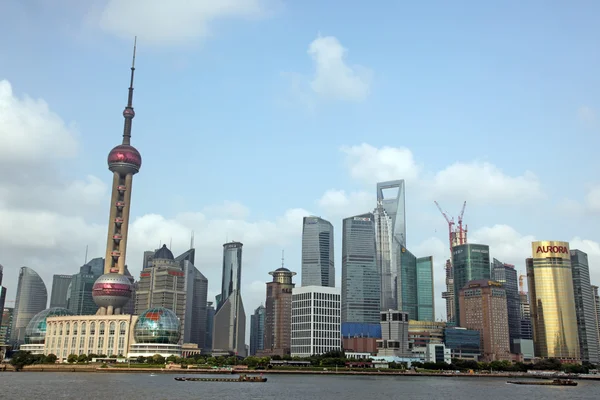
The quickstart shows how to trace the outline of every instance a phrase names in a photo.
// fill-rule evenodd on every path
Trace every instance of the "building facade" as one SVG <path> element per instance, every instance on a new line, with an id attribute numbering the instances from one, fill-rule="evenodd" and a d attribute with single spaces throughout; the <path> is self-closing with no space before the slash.
<path id="1" fill-rule="evenodd" d="M 592 285 L 592 294 L 594 302 L 595 307 L 596 319 L 596 327 L 598 335 L 599 341 L 600 343 L 600 300 L 599 287 L 594 285 Z M 599 359 L 600 357 L 600 348 L 599 350 Z"/>
<path id="2" fill-rule="evenodd" d="M 400 255 L 401 297 L 401 310 L 408 313 L 410 319 L 422 321 L 434 321 L 434 298 L 433 275 L 433 260 L 431 256 L 427 257 L 417 258 L 408 250 L 404 247 L 401 247 Z"/>
<path id="3" fill-rule="evenodd" d="M 581 250 L 570 250 L 571 265 L 572 267 L 573 287 L 580 352 L 582 362 L 590 363 L 596 365 L 600 362 L 599 355 L 600 351 L 597 324 L 597 319 L 595 305 L 595 301 L 590 281 L 588 255 Z"/>
<path id="4" fill-rule="evenodd" d="M 464 288 L 459 291 L 460 326 L 480 332 L 482 355 L 484 360 L 489 362 L 499 360 L 511 360 L 506 292 L 500 283 L 488 280 L 476 280 L 468 283 Z"/>
<path id="5" fill-rule="evenodd" d="M 376 251 L 378 268 L 381 282 L 380 306 L 380 310 L 401 309 L 401 289 L 400 256 L 401 248 L 406 246 L 405 186 L 404 180 L 394 180 L 396 181 L 378 182 L 376 188 L 377 204 L 373 213 L 376 229 Z"/>
<path id="6" fill-rule="evenodd" d="M 521 338 L 527 340 L 533 340 L 533 329 L 531 319 L 531 311 L 529 299 L 528 294 L 524 292 L 520 292 L 519 296 L 520 298 L 520 314 Z"/>
<path id="7" fill-rule="evenodd" d="M 382 335 L 382 339 L 377 340 L 378 353 L 377 354 L 378 357 L 390 357 L 405 358 L 410 357 L 412 353 L 409 347 L 409 317 L 408 313 L 396 310 L 380 311 L 380 320 Z"/>
<path id="8" fill-rule="evenodd" d="M 328 221 L 316 216 L 303 217 L 302 248 L 302 255 L 301 286 L 316 286 L 335 287 L 334 245 L 334 232 L 333 225 Z"/>
<path id="9" fill-rule="evenodd" d="M 444 331 L 446 328 L 446 322 L 432 321 L 425 321 L 409 320 L 408 334 L 409 336 L 409 348 L 418 347 L 425 347 L 430 344 L 440 344 L 444 343 Z"/>
<path id="10" fill-rule="evenodd" d="M 273 276 L 273 281 L 266 284 L 265 320 L 264 327 L 263 351 L 271 355 L 289 355 L 291 351 L 291 320 L 292 298 L 292 291 L 295 286 L 291 279 L 297 274 L 282 266 L 282 267 L 268 273 Z"/>
<path id="11" fill-rule="evenodd" d="M 26 267 L 20 268 L 14 311 L 13 320 L 11 331 L 11 341 L 21 343 L 24 339 L 26 326 L 34 316 L 46 308 L 48 299 L 46 286 L 41 278 L 33 269 Z"/>
<path id="12" fill-rule="evenodd" d="M 536 356 L 542 358 L 556 358 L 565 362 L 581 362 L 577 326 L 577 322 L 570 252 L 568 243 L 556 241 L 537 241 L 532 243 L 533 258 L 526 259 L 527 271 L 527 278 L 529 290 L 535 349 Z"/>
<path id="13" fill-rule="evenodd" d="M 53 275 L 52 287 L 50 301 L 50 308 L 58 307 L 63 308 L 68 308 L 68 302 L 70 295 L 69 290 L 71 283 L 72 275 Z"/>
<path id="14" fill-rule="evenodd" d="M 205 348 L 207 351 L 212 350 L 212 345 L 213 341 L 212 338 L 214 327 L 214 322 L 215 308 L 212 301 L 207 302 L 207 310 L 206 329 L 206 333 Z"/>
<path id="15" fill-rule="evenodd" d="M 2 311 L 2 319 L 0 323 L 0 346 L 7 345 L 10 341 L 11 333 L 11 329 L 13 322 L 14 308 L 4 307 Z"/>
<path id="16" fill-rule="evenodd" d="M 341 287 L 342 303 L 342 323 L 375 323 L 379 322 L 380 302 L 380 279 L 376 256 L 376 242 L 374 217 L 371 213 L 350 217 L 343 220 L 342 253 L 342 283 Z"/>
<path id="17" fill-rule="evenodd" d="M 246 347 L 245 342 L 246 317 L 242 300 L 241 295 L 242 250 L 243 244 L 239 242 L 230 242 L 223 245 L 223 266 L 221 291 L 213 321 L 213 330 L 212 345 L 213 351 L 225 352 L 241 356 L 245 356 Z"/>
<path id="18" fill-rule="evenodd" d="M 322 354 L 332 351 L 340 351 L 342 345 L 340 332 L 341 328 L 341 292 L 339 288 L 334 288 L 318 286 L 297 287 L 292 290 L 292 322 L 291 357 L 307 357 L 317 354 Z"/>
<path id="19" fill-rule="evenodd" d="M 68 309 L 76 315 L 91 315 L 96 314 L 98 307 L 93 298 L 93 287 L 96 280 L 103 274 L 105 262 L 103 258 L 95 258 L 80 267 L 79 273 L 71 276 L 71 280 L 69 292 Z"/>
<path id="20" fill-rule="evenodd" d="M 455 307 L 454 314 L 455 320 L 459 325 L 461 320 L 460 316 L 459 301 L 458 293 L 468 282 L 481 279 L 490 279 L 490 261 L 489 246 L 481 244 L 469 244 L 458 245 L 453 247 L 452 258 L 454 291 Z"/>
<path id="21" fill-rule="evenodd" d="M 266 308 L 262 305 L 258 306 L 254 312 L 251 316 L 251 325 L 250 338 L 249 355 L 253 356 L 264 349 L 265 327 L 265 320 Z M 290 330 L 291 328 L 291 322 L 290 324 Z M 290 308 L 291 310 L 291 303 Z"/>
<path id="22" fill-rule="evenodd" d="M 182 261 L 185 278 L 185 305 L 183 327 L 183 342 L 197 344 L 200 349 L 206 348 L 207 312 L 208 280 L 189 260 Z"/>
<path id="23" fill-rule="evenodd" d="M 492 280 L 500 283 L 505 290 L 506 294 L 509 334 L 510 338 L 511 352 L 517 353 L 514 345 L 514 341 L 521 338 L 521 299 L 519 293 L 517 272 L 514 265 L 504 263 L 494 258 L 492 262 L 491 276 Z"/>
<path id="24" fill-rule="evenodd" d="M 449 327 L 444 330 L 444 342 L 447 348 L 451 348 L 451 357 L 454 358 L 466 360 L 473 360 L 478 361 L 481 354 L 481 335 L 479 331 L 458 327 Z"/>

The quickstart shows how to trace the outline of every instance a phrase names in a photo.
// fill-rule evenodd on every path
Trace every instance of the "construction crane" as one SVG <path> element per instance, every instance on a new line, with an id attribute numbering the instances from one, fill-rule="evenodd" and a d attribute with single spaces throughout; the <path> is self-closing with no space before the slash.
<path id="1" fill-rule="evenodd" d="M 449 242 L 450 254 L 452 254 L 453 240 L 453 234 L 454 230 L 453 228 L 455 224 L 453 217 L 449 217 L 447 213 L 443 211 L 443 210 L 437 201 L 434 201 L 438 209 L 445 219 L 447 221 L 449 233 Z M 462 224 L 462 219 L 461 222 Z"/>
<path id="2" fill-rule="evenodd" d="M 466 243 L 467 226 L 465 225 L 463 229 L 463 218 L 466 206 L 466 201 L 464 201 L 463 206 L 459 215 L 458 220 L 458 232 L 457 243 L 461 245 Z"/>
<path id="3" fill-rule="evenodd" d="M 524 278 L 527 276 L 522 274 L 520 275 L 519 276 L 519 289 L 521 293 L 525 293 L 524 286 Z"/>

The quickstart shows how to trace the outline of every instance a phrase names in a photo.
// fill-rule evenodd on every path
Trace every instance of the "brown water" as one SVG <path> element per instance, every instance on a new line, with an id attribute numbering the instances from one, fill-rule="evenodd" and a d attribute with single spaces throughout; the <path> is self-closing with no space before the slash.
<path id="1" fill-rule="evenodd" d="M 377 399 L 438 400 L 561 400 L 600 399 L 600 382 L 580 381 L 577 387 L 511 385 L 501 378 L 477 378 L 353 376 L 293 375 L 266 375 L 269 382 L 263 383 L 178 382 L 173 379 L 176 375 L 143 373 L 138 374 L 118 373 L 38 373 L 32 372 L 6 373 L 0 372 L 0 399 L 32 400 L 76 399 L 95 400 L 123 399 L 127 400 L 172 399 L 208 399 L 231 400 L 237 399 L 284 400 L 373 400 Z"/>

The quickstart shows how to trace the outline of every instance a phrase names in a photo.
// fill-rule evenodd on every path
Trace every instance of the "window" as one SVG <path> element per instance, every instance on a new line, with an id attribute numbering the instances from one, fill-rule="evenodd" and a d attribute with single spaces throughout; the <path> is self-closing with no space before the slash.
<path id="1" fill-rule="evenodd" d="M 105 323 L 103 322 L 101 322 L 99 326 L 99 334 L 100 336 L 104 336 L 105 334 Z"/>
<path id="2" fill-rule="evenodd" d="M 70 333 L 70 323 L 66 323 L 65 328 L 65 335 L 67 335 L 67 337 Z"/>
<path id="3" fill-rule="evenodd" d="M 81 327 L 81 335 L 84 336 L 86 335 L 86 323 L 84 322 L 82 322 Z"/>
<path id="4" fill-rule="evenodd" d="M 95 335 L 95 324 L 93 321 L 90 325 L 90 335 Z"/>
<path id="5" fill-rule="evenodd" d="M 79 324 L 75 323 L 73 325 L 73 335 L 77 335 L 78 331 L 78 325 Z"/>
<path id="6" fill-rule="evenodd" d="M 114 336 L 115 334 L 116 325 L 115 322 L 111 322 L 109 326 L 109 334 L 110 336 Z"/>
<path id="7" fill-rule="evenodd" d="M 59 336 L 62 336 L 63 334 L 63 326 L 62 322 L 59 326 Z"/>
<path id="8" fill-rule="evenodd" d="M 121 322 L 120 325 L 120 330 L 119 334 L 121 335 L 125 335 L 126 331 L 126 324 L 125 322 Z"/>

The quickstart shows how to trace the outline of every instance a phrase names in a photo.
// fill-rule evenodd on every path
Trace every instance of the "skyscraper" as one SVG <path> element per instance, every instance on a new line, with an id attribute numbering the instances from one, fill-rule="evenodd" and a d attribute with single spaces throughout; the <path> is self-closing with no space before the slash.
<path id="1" fill-rule="evenodd" d="M 590 277 L 588 259 L 588 255 L 580 250 L 570 250 L 570 254 L 572 269 L 573 286 L 580 352 L 582 362 L 587 362 L 596 365 L 600 362 L 598 336 L 595 305 L 595 301 L 590 281 Z"/>
<path id="2" fill-rule="evenodd" d="M 526 259 L 527 272 L 534 337 L 535 351 L 535 356 L 542 358 L 556 358 L 565 362 L 580 362 L 580 352 L 577 328 L 577 321 L 573 285 L 571 261 L 568 242 L 555 241 L 538 241 L 532 243 L 533 258 Z"/>
<path id="3" fill-rule="evenodd" d="M 107 239 L 104 273 L 95 283 L 93 289 L 93 299 L 99 307 L 97 315 L 117 315 L 122 313 L 122 308 L 128 303 L 132 296 L 132 286 L 130 281 L 125 275 L 125 263 L 131 201 L 132 183 L 133 175 L 139 172 L 142 162 L 141 156 L 137 149 L 130 145 L 132 123 L 135 113 L 133 107 L 133 86 L 135 66 L 135 53 L 136 47 L 134 43 L 133 57 L 127 106 L 123 112 L 124 120 L 123 138 L 122 143 L 111 150 L 108 156 L 108 167 L 113 174 L 113 178 Z"/>
<path id="4" fill-rule="evenodd" d="M 405 247 L 402 247 L 399 255 L 401 286 L 399 291 L 401 295 L 401 307 L 399 311 L 408 312 L 410 320 L 427 321 L 434 321 L 433 261 L 431 256 L 427 257 L 417 258 Z"/>
<path id="5" fill-rule="evenodd" d="M 404 180 L 397 180 L 377 183 L 377 205 L 373 213 L 375 222 L 377 262 L 381 281 L 380 309 L 384 311 L 391 309 L 401 309 L 402 296 L 401 291 L 400 253 L 402 247 L 406 247 L 405 189 Z M 388 197 L 386 196 L 395 190 L 395 195 Z"/>
<path id="6" fill-rule="evenodd" d="M 184 324 L 183 322 L 184 332 L 183 337 L 184 343 L 193 343 L 198 344 L 199 348 L 206 349 L 206 334 L 208 279 L 187 259 L 183 261 L 183 268 L 185 275 L 185 297 L 186 301 L 185 305 Z"/>
<path id="7" fill-rule="evenodd" d="M 94 302 L 92 294 L 95 281 L 103 274 L 104 262 L 104 258 L 94 258 L 81 267 L 79 273 L 72 275 L 70 286 L 68 308 L 74 315 L 92 315 L 96 313 L 98 309 L 98 305 Z"/>
<path id="8" fill-rule="evenodd" d="M 342 323 L 356 323 L 375 324 L 379 322 L 380 294 L 380 277 L 377 264 L 376 253 L 376 241 L 374 215 L 369 213 L 343 219 L 342 254 L 342 286 L 341 290 L 342 300 L 342 312 L 341 319 Z"/>
<path id="9" fill-rule="evenodd" d="M 419 321 L 435 321 L 435 301 L 434 290 L 433 267 L 433 256 L 427 256 L 425 257 L 420 257 L 416 259 L 417 281 L 417 312 Z"/>
<path id="10" fill-rule="evenodd" d="M 21 267 L 19 274 L 13 319 L 11 330 L 11 341 L 18 342 L 22 342 L 25 335 L 25 329 L 32 318 L 38 313 L 46 309 L 47 303 L 47 291 L 46 286 L 41 278 L 33 269 L 26 267 Z"/>
<path id="11" fill-rule="evenodd" d="M 596 330 L 598 337 L 599 343 L 600 341 L 600 300 L 599 287 L 594 285 L 591 286 L 592 290 L 592 295 L 595 307 L 594 308 L 596 315 Z M 600 347 L 599 349 L 599 359 L 600 357 Z"/>
<path id="12" fill-rule="evenodd" d="M 214 322 L 215 308 L 213 302 L 208 301 L 207 304 L 206 332 L 205 347 L 208 350 L 212 350 L 213 346 L 213 336 Z"/>
<path id="13" fill-rule="evenodd" d="M 6 296 L 6 292 L 7 292 L 6 288 L 2 286 L 3 272 L 3 267 L 0 263 L 0 310 L 3 310 L 4 308 Z M 2 314 L 0 314 L 0 326 L 2 326 Z"/>
<path id="14" fill-rule="evenodd" d="M 64 308 L 68 308 L 68 302 L 67 300 L 69 296 L 69 288 L 71 283 L 72 277 L 71 275 L 53 275 L 52 289 L 51 293 L 50 304 L 50 308 L 57 307 Z"/>
<path id="15" fill-rule="evenodd" d="M 296 274 L 283 266 L 283 259 L 282 262 L 282 267 L 268 273 L 273 276 L 273 281 L 267 283 L 266 292 L 264 333 L 263 350 L 272 355 L 277 355 L 281 356 L 290 354 L 291 342 L 291 320 L 292 290 L 295 286 L 292 279 Z"/>
<path id="16" fill-rule="evenodd" d="M 481 244 L 477 244 L 467 243 L 469 244 L 458 245 L 453 247 L 453 252 L 452 257 L 454 289 L 455 309 L 455 320 L 458 324 L 461 321 L 460 314 L 458 293 L 468 282 L 481 279 L 490 279 L 490 263 L 489 246 Z"/>
<path id="17" fill-rule="evenodd" d="M 505 290 L 507 305 L 507 310 L 508 320 L 511 351 L 516 353 L 514 346 L 514 341 L 521 338 L 521 301 L 518 288 L 518 278 L 514 265 L 506 264 L 494 258 L 492 263 L 491 278 L 502 285 Z"/>
<path id="18" fill-rule="evenodd" d="M 2 311 L 1 318 L 2 322 L 0 324 L 0 345 L 5 345 L 10 342 L 12 322 L 13 323 L 14 308 L 5 307 L 0 311 Z"/>
<path id="19" fill-rule="evenodd" d="M 250 348 L 250 355 L 255 356 L 259 351 L 264 350 L 265 324 L 265 317 L 266 311 L 265 306 L 261 305 L 256 308 L 254 312 L 251 316 Z"/>
<path id="20" fill-rule="evenodd" d="M 231 242 L 223 245 L 223 266 L 221 292 L 214 317 L 213 340 L 213 350 L 232 353 L 241 356 L 245 356 L 245 337 L 246 317 L 241 295 L 242 242 Z"/>
<path id="21" fill-rule="evenodd" d="M 522 339 L 533 340 L 533 331 L 531 319 L 531 310 L 527 292 L 520 292 L 519 296 L 520 298 L 520 313 L 521 337 Z"/>
<path id="22" fill-rule="evenodd" d="M 311 216 L 303 218 L 302 247 L 302 257 L 301 286 L 309 286 L 313 285 L 318 286 L 335 287 L 334 248 L 334 236 L 333 227 L 331 223 L 319 217 Z"/>

